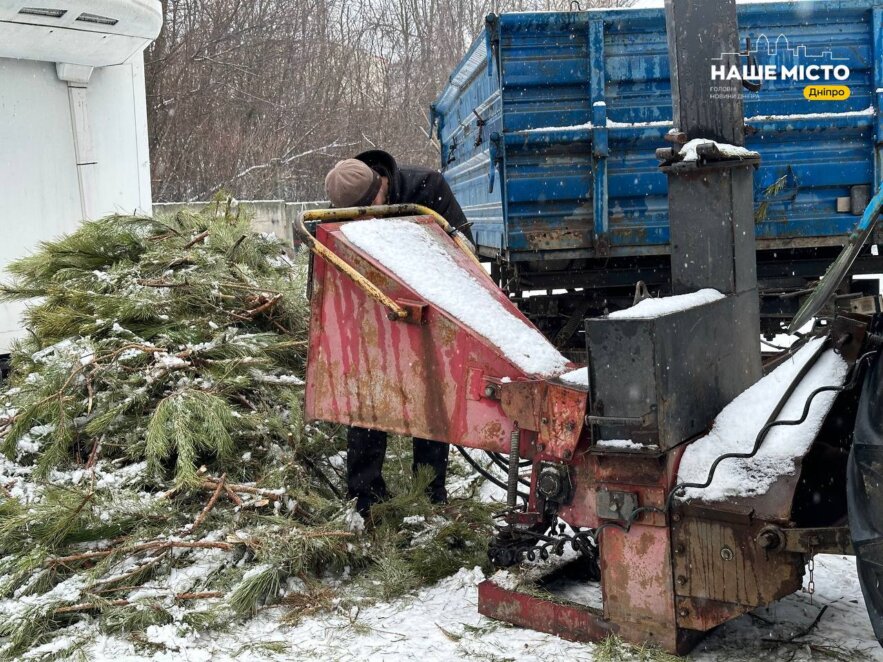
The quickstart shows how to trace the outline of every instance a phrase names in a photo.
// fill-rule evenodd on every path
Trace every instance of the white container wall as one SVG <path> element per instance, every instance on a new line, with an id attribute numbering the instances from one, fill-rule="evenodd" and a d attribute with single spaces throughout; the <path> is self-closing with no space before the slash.
<path id="1" fill-rule="evenodd" d="M 56 3 L 65 10 L 41 10 L 33 0 L 20 8 L 20 2 L 0 1 L 0 182 L 4 183 L 0 197 L 0 219 L 4 226 L 0 248 L 0 269 L 32 250 L 40 242 L 74 230 L 84 218 L 97 218 L 114 212 L 151 214 L 151 197 L 143 55 L 143 49 L 157 36 L 161 23 L 159 1 L 102 0 Z M 12 340 L 22 334 L 19 305 L 0 304 L 0 354 L 6 353 Z M 47 15 L 20 12 L 26 10 L 52 12 Z"/>

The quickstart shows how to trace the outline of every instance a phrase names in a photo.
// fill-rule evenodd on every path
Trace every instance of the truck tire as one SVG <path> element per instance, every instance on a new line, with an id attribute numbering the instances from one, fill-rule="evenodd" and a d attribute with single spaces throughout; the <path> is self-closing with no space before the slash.
<path id="1" fill-rule="evenodd" d="M 847 467 L 847 497 L 850 532 L 855 551 L 858 575 L 866 606 L 876 638 L 883 646 L 883 419 L 880 415 L 880 407 L 883 402 L 883 355 L 878 354 L 874 359 L 864 381 L 856 418 L 853 443 Z"/>

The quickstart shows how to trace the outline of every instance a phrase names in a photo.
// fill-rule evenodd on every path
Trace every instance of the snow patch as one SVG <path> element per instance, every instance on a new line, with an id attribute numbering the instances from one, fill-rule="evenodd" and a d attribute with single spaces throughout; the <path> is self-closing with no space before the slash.
<path id="1" fill-rule="evenodd" d="M 704 289 L 693 293 L 666 297 L 645 299 L 632 307 L 621 311 L 617 311 L 608 315 L 608 319 L 652 319 L 687 310 L 723 299 L 726 296 L 714 289 Z"/>
<path id="2" fill-rule="evenodd" d="M 444 245 L 421 224 L 399 219 L 371 219 L 344 224 L 341 231 L 349 241 L 388 268 L 420 296 L 457 319 L 493 344 L 513 363 L 530 375 L 550 376 L 562 373 L 569 362 L 534 327 L 511 312 L 488 291 L 487 287 L 456 262 L 453 252 L 457 250 L 453 245 Z"/>
<path id="3" fill-rule="evenodd" d="M 283 385 L 298 386 L 306 385 L 304 381 L 295 375 L 289 374 L 287 375 L 261 375 L 259 379 L 263 383 Z"/>
<path id="4" fill-rule="evenodd" d="M 584 367 L 564 374 L 559 377 L 561 381 L 567 384 L 580 387 L 587 388 L 589 387 L 589 378 L 588 367 Z"/>
<path id="5" fill-rule="evenodd" d="M 630 440 L 600 440 L 596 442 L 596 446 L 600 448 L 627 449 L 625 450 L 642 450 L 649 447 L 639 443 L 634 442 Z"/>
<path id="6" fill-rule="evenodd" d="M 354 533 L 359 533 L 365 531 L 365 521 L 361 514 L 356 511 L 355 508 L 351 508 L 345 515 L 344 522 L 347 531 Z"/>
<path id="7" fill-rule="evenodd" d="M 757 436 L 790 384 L 818 348 L 823 339 L 815 339 L 795 353 L 793 357 L 733 400 L 717 417 L 711 432 L 688 447 L 681 461 L 678 482 L 705 483 L 710 467 L 717 458 L 728 453 L 748 453 L 753 448 Z M 836 397 L 835 392 L 824 392 L 814 399 L 807 418 L 802 424 L 794 426 L 779 426 L 772 428 L 755 457 L 748 459 L 727 459 L 719 464 L 710 487 L 704 489 L 690 488 L 683 494 L 684 499 L 700 498 L 704 501 L 719 501 L 734 497 L 754 496 L 765 493 L 780 476 L 793 474 L 796 460 L 806 453 L 822 425 Z M 808 396 L 820 386 L 843 384 L 848 371 L 848 365 L 831 350 L 824 353 L 795 390 L 777 419 L 788 420 L 800 418 Z"/>
<path id="8" fill-rule="evenodd" d="M 545 133 L 567 131 L 590 130 L 595 128 L 593 122 L 581 123 L 583 124 L 560 126 L 549 126 L 532 128 L 512 132 L 513 135 L 528 135 L 540 133 Z M 621 122 L 609 119 L 606 122 L 606 128 L 610 129 L 617 128 L 633 128 L 638 129 L 656 127 L 664 127 L 673 125 L 670 120 L 666 120 L 639 122 Z"/>
<path id="9" fill-rule="evenodd" d="M 834 112 L 828 113 L 815 113 L 801 114 L 779 115 L 757 115 L 746 119 L 746 123 L 754 122 L 775 121 L 794 121 L 812 119 L 831 119 L 843 117 L 857 117 L 874 116 L 876 112 L 875 106 L 871 106 L 866 109 L 859 111 L 849 111 L 838 113 Z"/>
<path id="10" fill-rule="evenodd" d="M 724 143 L 719 143 L 709 139 L 697 138 L 686 143 L 682 148 L 680 153 L 683 155 L 683 161 L 688 162 L 694 162 L 699 160 L 698 147 L 706 145 L 715 145 L 720 153 L 725 156 L 731 158 L 737 158 L 741 159 L 759 157 L 759 153 L 747 149 L 743 147 L 731 145 Z"/>

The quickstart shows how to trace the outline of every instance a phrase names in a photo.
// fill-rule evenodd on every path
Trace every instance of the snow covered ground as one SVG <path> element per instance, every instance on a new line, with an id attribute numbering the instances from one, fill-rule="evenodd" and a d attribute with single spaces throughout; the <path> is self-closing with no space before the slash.
<path id="1" fill-rule="evenodd" d="M 91 641 L 81 649 L 87 659 L 102 662 L 176 662 L 180 660 L 196 662 L 244 660 L 267 661 L 313 660 L 350 662 L 373 660 L 384 662 L 470 660 L 504 661 L 578 660 L 583 661 L 644 660 L 654 662 L 654 657 L 640 657 L 637 650 L 620 647 L 612 657 L 609 650 L 597 645 L 571 642 L 489 619 L 478 614 L 477 584 L 485 578 L 480 568 L 463 568 L 456 574 L 404 598 L 359 610 L 339 610 L 306 618 L 293 627 L 284 624 L 285 609 L 268 608 L 246 623 L 232 625 L 226 632 L 200 633 L 178 623 L 149 629 L 146 644 L 136 649 L 131 642 L 84 629 L 71 637 L 85 636 Z M 860 590 L 852 557 L 826 555 L 815 557 L 815 594 L 796 593 L 771 606 L 733 620 L 706 637 L 686 659 L 701 662 L 749 662 L 781 660 L 804 662 L 816 660 L 883 661 L 883 650 L 874 638 Z M 505 493 L 490 483 L 482 482 L 477 493 L 483 500 L 502 501 Z M 466 494 L 476 487 L 475 477 L 455 479 L 449 486 L 452 493 Z M 658 657 L 659 662 L 670 662 L 671 658 Z"/>
<path id="2" fill-rule="evenodd" d="M 201 632 L 181 622 L 149 627 L 137 645 L 127 638 L 101 634 L 94 621 L 77 623 L 44 647 L 30 651 L 23 659 L 41 659 L 42 654 L 55 653 L 55 659 L 85 659 L 100 662 L 169 662 L 183 660 L 196 662 L 244 660 L 267 661 L 311 660 L 334 661 L 378 660 L 383 662 L 453 660 L 583 660 L 588 661 L 637 660 L 668 662 L 673 658 L 641 656 L 637 650 L 619 646 L 611 657 L 609 646 L 575 643 L 485 618 L 477 612 L 477 584 L 485 578 L 480 568 L 464 568 L 449 578 L 397 600 L 360 609 L 343 607 L 306 618 L 296 625 L 285 625 L 286 608 L 267 608 L 245 623 L 232 623 L 226 631 Z M 686 659 L 704 662 L 779 660 L 806 662 L 816 660 L 883 661 L 883 650 L 874 638 L 859 587 L 852 557 L 818 556 L 815 565 L 816 594 L 796 593 L 771 606 L 733 620 L 705 638 Z M 455 478 L 448 486 L 454 494 L 478 493 L 482 499 L 500 501 L 503 492 L 489 483 L 477 484 L 474 476 Z"/>
<path id="3" fill-rule="evenodd" d="M 483 579 L 480 569 L 465 570 L 408 598 L 374 606 L 359 613 L 337 613 L 311 618 L 294 627 L 280 625 L 281 609 L 268 609 L 246 624 L 233 627 L 226 633 L 206 636 L 171 625 L 155 628 L 148 632 L 148 644 L 156 644 L 156 653 L 137 652 L 129 642 L 101 636 L 82 651 L 93 660 L 219 661 L 232 660 L 381 660 L 388 661 L 477 659 L 486 660 L 595 660 L 596 645 L 571 643 L 548 635 L 513 627 L 482 617 L 477 612 L 477 583 Z M 857 582 L 852 557 L 821 556 L 816 559 L 816 595 L 794 594 L 767 609 L 762 609 L 724 625 L 701 642 L 688 659 L 708 662 L 770 660 L 883 660 L 883 650 L 874 639 Z M 823 608 L 824 612 L 817 625 L 805 636 L 798 636 L 810 628 Z"/>

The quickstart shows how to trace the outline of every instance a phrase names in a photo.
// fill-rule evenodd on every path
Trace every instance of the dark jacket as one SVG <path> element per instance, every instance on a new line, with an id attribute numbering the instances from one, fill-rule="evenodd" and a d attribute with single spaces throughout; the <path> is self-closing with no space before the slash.
<path id="1" fill-rule="evenodd" d="M 458 229 L 472 241 L 472 235 L 465 216 L 444 177 L 438 172 L 432 169 L 414 166 L 399 166 L 390 154 L 381 150 L 369 150 L 354 157 L 364 162 L 389 180 L 389 189 L 388 204 L 418 204 L 429 208 L 441 215 L 452 226 Z"/>

